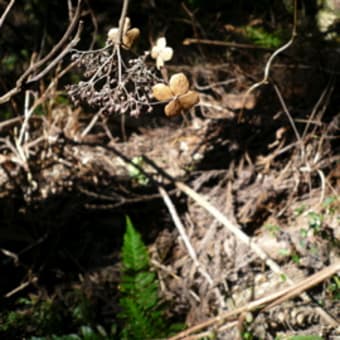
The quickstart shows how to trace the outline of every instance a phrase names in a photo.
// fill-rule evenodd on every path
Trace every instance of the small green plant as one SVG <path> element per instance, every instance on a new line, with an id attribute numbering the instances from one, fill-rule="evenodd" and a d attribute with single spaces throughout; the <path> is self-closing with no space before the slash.
<path id="1" fill-rule="evenodd" d="M 105 333 L 103 334 L 92 328 L 88 326 L 82 326 L 80 329 L 80 335 L 76 334 L 61 335 L 59 336 L 54 334 L 50 336 L 45 337 L 31 337 L 30 340 L 105 340 L 112 339 Z"/>
<path id="2" fill-rule="evenodd" d="M 277 237 L 281 229 L 280 226 L 273 224 L 265 224 L 264 227 L 273 237 Z"/>
<path id="3" fill-rule="evenodd" d="M 300 241 L 300 245 L 301 247 L 305 247 L 306 245 L 307 240 L 306 242 L 306 240 L 308 236 L 308 230 L 304 228 L 301 228 L 299 232 L 301 238 Z"/>
<path id="4" fill-rule="evenodd" d="M 327 292 L 332 298 L 333 299 L 337 301 L 340 301 L 340 276 L 338 275 L 334 275 L 330 280 L 330 282 L 327 287 Z"/>
<path id="5" fill-rule="evenodd" d="M 324 209 L 326 214 L 333 215 L 335 214 L 337 209 L 336 210 L 336 206 L 337 198 L 334 196 L 330 196 L 326 198 L 325 199 L 322 205 Z"/>
<path id="6" fill-rule="evenodd" d="M 121 295 L 120 304 L 122 310 L 119 316 L 124 323 L 120 339 L 148 339 L 164 337 L 169 334 L 169 330 L 174 329 L 168 326 L 162 309 L 159 302 L 158 289 L 158 281 L 155 273 L 150 271 L 149 260 L 149 256 L 145 245 L 142 240 L 141 235 L 137 232 L 128 216 L 126 221 L 127 227 L 123 242 L 122 253 L 122 265 L 123 274 L 120 286 Z"/>
<path id="7" fill-rule="evenodd" d="M 282 45 L 282 40 L 279 34 L 275 32 L 271 33 L 267 32 L 261 27 L 246 26 L 244 29 L 246 34 L 247 38 L 254 42 L 257 45 L 268 48 L 276 48 Z"/>
<path id="8" fill-rule="evenodd" d="M 140 156 L 132 158 L 132 162 L 133 164 L 128 164 L 127 169 L 130 176 L 131 177 L 139 184 L 142 185 L 146 185 L 149 183 L 149 179 L 141 172 L 139 168 L 143 167 L 144 163 L 143 157 Z M 138 166 L 134 166 L 134 164 L 137 165 Z"/>
<path id="9" fill-rule="evenodd" d="M 308 215 L 308 222 L 309 226 L 314 232 L 315 233 L 319 233 L 321 229 L 323 221 L 323 215 L 315 212 L 309 212 Z"/>
<path id="10" fill-rule="evenodd" d="M 302 215 L 306 208 L 306 206 L 302 204 L 302 205 L 295 209 L 294 212 L 295 216 L 299 216 Z"/>
<path id="11" fill-rule="evenodd" d="M 29 297 L 19 298 L 15 306 L 17 310 L 0 314 L 0 338 L 8 339 L 17 338 L 18 334 L 30 340 L 105 340 L 114 339 L 116 334 L 115 329 L 115 324 L 112 325 L 110 330 L 106 331 L 102 326 L 96 323 L 93 311 L 93 307 L 90 302 L 80 290 L 66 292 L 64 303 L 49 297 L 43 297 L 31 294 Z M 66 326 L 70 334 L 62 335 L 58 332 Z"/>
<path id="12" fill-rule="evenodd" d="M 253 340 L 254 338 L 253 334 L 251 332 L 245 331 L 242 335 L 242 339 L 245 340 Z"/>

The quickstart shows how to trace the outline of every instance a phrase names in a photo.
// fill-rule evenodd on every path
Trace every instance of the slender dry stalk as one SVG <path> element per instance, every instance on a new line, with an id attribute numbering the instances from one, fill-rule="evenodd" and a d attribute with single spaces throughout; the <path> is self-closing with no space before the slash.
<path id="1" fill-rule="evenodd" d="M 6 7 L 1 17 L 0 18 L 0 28 L 1 28 L 7 16 L 15 2 L 15 0 L 11 0 Z"/>
<path id="2" fill-rule="evenodd" d="M 187 235 L 184 227 L 179 217 L 175 207 L 165 189 L 159 186 L 159 191 L 167 207 L 175 225 L 186 247 L 189 254 L 195 265 L 208 282 L 211 287 L 214 283 L 211 277 L 206 270 L 199 261 L 196 253 Z"/>
<path id="3" fill-rule="evenodd" d="M 215 46 L 230 47 L 236 48 L 253 49 L 271 50 L 272 49 L 266 47 L 255 45 L 238 43 L 232 42 L 228 42 L 216 40 L 203 39 L 191 38 L 186 38 L 182 43 L 183 45 L 200 44 L 211 45 Z"/>
<path id="4" fill-rule="evenodd" d="M 267 62 L 264 71 L 264 75 L 261 81 L 255 83 L 250 87 L 248 89 L 244 95 L 243 102 L 243 107 L 245 107 L 245 104 L 248 97 L 254 90 L 260 87 L 269 83 L 269 76 L 271 67 L 274 60 L 277 56 L 291 46 L 295 40 L 297 33 L 297 0 L 294 0 L 294 5 L 293 26 L 291 36 L 291 37 L 288 42 L 276 50 L 275 51 L 270 57 Z M 243 112 L 242 111 L 239 120 L 241 120 L 243 116 Z"/>

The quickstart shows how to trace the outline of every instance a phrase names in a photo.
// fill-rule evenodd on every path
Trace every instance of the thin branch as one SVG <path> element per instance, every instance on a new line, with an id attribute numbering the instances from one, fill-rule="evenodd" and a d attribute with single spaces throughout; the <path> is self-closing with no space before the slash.
<path id="1" fill-rule="evenodd" d="M 309 128 L 311 124 L 312 124 L 315 117 L 315 116 L 319 110 L 325 111 L 326 108 L 328 103 L 329 103 L 330 97 L 334 90 L 334 85 L 335 77 L 331 77 L 331 78 L 324 90 L 322 92 L 310 115 L 306 125 L 305 126 L 302 136 L 305 137 L 309 131 Z M 321 103 L 324 103 L 323 108 L 321 108 Z"/>
<path id="2" fill-rule="evenodd" d="M 119 36 L 118 43 L 119 44 L 121 44 L 123 32 L 124 28 L 125 20 L 127 13 L 129 2 L 129 0 L 124 0 L 123 3 L 122 9 L 121 11 L 121 15 L 119 21 L 119 31 L 118 38 Z"/>
<path id="3" fill-rule="evenodd" d="M 77 0 L 77 4 L 73 18 L 63 36 L 59 41 L 44 58 L 40 59 L 36 64 L 32 65 L 32 69 L 29 73 L 38 68 L 50 60 L 57 53 L 59 49 L 61 49 L 72 33 L 72 32 L 76 26 L 77 23 L 80 16 L 81 6 L 83 0 Z"/>
<path id="4" fill-rule="evenodd" d="M 21 284 L 17 287 L 4 295 L 5 298 L 9 298 L 14 295 L 23 290 L 31 284 L 36 284 L 34 283 L 38 282 L 38 278 L 35 276 L 31 278 L 25 282 Z"/>
<path id="5" fill-rule="evenodd" d="M 297 129 L 294 121 L 282 96 L 278 86 L 274 83 L 273 82 L 273 86 L 281 105 L 288 119 L 293 130 L 299 145 L 301 149 L 301 154 L 303 161 L 305 158 L 305 154 L 302 139 Z"/>
<path id="6" fill-rule="evenodd" d="M 80 21 L 79 24 L 78 29 L 74 37 L 61 53 L 52 61 L 39 73 L 32 78 L 27 81 L 27 85 L 28 84 L 38 81 L 57 65 L 64 57 L 67 53 L 68 53 L 78 44 L 83 27 L 83 21 Z"/>
<path id="7" fill-rule="evenodd" d="M 124 28 L 127 12 L 129 1 L 130 0 L 124 0 L 121 12 L 120 20 L 119 21 L 119 25 L 118 40 L 115 45 L 116 50 L 117 54 L 118 64 L 118 83 L 120 87 L 122 80 L 122 74 L 121 55 L 120 50 L 121 44 Z"/>
<path id="8" fill-rule="evenodd" d="M 5 10 L 0 19 L 0 28 L 1 28 L 7 16 L 15 2 L 15 0 L 11 0 L 5 9 Z"/>
<path id="9" fill-rule="evenodd" d="M 272 63 L 277 56 L 292 45 L 295 40 L 297 33 L 297 0 L 294 0 L 294 8 L 293 27 L 290 40 L 285 44 L 276 50 L 270 57 L 267 62 L 265 67 L 263 79 L 260 81 L 252 85 L 246 92 L 243 99 L 244 103 L 245 103 L 247 98 L 250 94 L 252 92 L 259 87 L 268 83 L 269 81 L 269 75 Z"/>
<path id="10" fill-rule="evenodd" d="M 6 103 L 15 95 L 19 93 L 22 89 L 23 84 L 27 83 L 27 79 L 36 71 L 42 66 L 48 63 L 52 64 L 54 66 L 61 60 L 60 56 L 56 56 L 54 60 L 50 61 L 55 55 L 63 46 L 72 33 L 77 23 L 80 16 L 81 6 L 83 0 L 78 0 L 73 19 L 70 23 L 63 36 L 59 41 L 50 51 L 45 57 L 36 62 L 29 66 L 27 70 L 18 78 L 16 82 L 16 86 L 1 96 L 0 97 L 0 104 Z M 45 74 L 45 70 L 48 69 L 47 73 L 52 67 L 47 66 L 44 70 L 39 73 L 39 77 L 37 76 L 34 77 L 34 81 L 41 79 L 41 77 Z M 33 81 L 31 78 L 30 82 Z"/>
<path id="11" fill-rule="evenodd" d="M 189 254 L 195 265 L 208 282 L 211 287 L 214 283 L 211 277 L 203 266 L 202 266 L 197 257 L 197 255 L 187 235 L 184 227 L 179 217 L 175 207 L 165 189 L 159 186 L 159 191 L 167 207 L 175 225 L 186 247 Z"/>
<path id="12" fill-rule="evenodd" d="M 253 49 L 272 50 L 272 48 L 269 48 L 261 46 L 249 44 L 245 44 L 232 42 L 228 42 L 216 40 L 203 39 L 187 38 L 181 43 L 184 45 L 199 44 L 203 44 L 216 46 L 227 47 L 236 48 Z"/>

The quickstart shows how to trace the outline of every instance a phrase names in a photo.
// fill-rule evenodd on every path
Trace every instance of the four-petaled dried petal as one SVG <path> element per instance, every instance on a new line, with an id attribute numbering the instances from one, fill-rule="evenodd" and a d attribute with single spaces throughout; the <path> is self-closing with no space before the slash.
<path id="1" fill-rule="evenodd" d="M 173 50 L 171 47 L 167 47 L 166 45 L 166 41 L 165 37 L 157 38 L 156 45 L 152 47 L 151 53 L 151 57 L 156 60 L 156 65 L 157 69 L 159 69 L 164 66 L 164 62 L 167 61 L 171 60 L 171 59 L 173 55 Z"/>
<path id="2" fill-rule="evenodd" d="M 174 95 L 179 96 L 185 94 L 189 89 L 189 82 L 186 76 L 182 73 L 178 73 L 176 74 L 175 74 L 170 78 L 169 85 Z"/>
<path id="3" fill-rule="evenodd" d="M 180 114 L 182 111 L 191 109 L 193 106 L 199 102 L 199 95 L 197 92 L 189 90 L 189 82 L 186 76 L 182 73 L 177 73 L 170 78 L 169 86 L 160 83 L 153 86 L 152 91 L 153 96 L 158 100 L 162 101 L 166 100 L 170 100 L 164 109 L 165 114 L 170 117 Z"/>
<path id="4" fill-rule="evenodd" d="M 135 40 L 139 37 L 140 33 L 140 31 L 138 28 L 134 28 L 130 29 L 130 19 L 126 16 L 122 29 L 122 44 L 124 48 L 129 49 L 131 48 Z M 119 43 L 119 28 L 111 28 L 108 33 L 108 40 L 115 44 Z"/>
<path id="5" fill-rule="evenodd" d="M 153 86 L 152 90 L 152 94 L 157 100 L 162 101 L 171 99 L 173 96 L 173 94 L 169 86 L 168 86 L 164 84 L 157 84 Z"/>

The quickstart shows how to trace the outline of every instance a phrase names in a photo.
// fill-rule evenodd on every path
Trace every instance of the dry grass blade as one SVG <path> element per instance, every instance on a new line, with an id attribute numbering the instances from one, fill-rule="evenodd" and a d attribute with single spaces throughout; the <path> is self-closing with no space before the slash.
<path id="1" fill-rule="evenodd" d="M 175 225 L 187 249 L 189 254 L 195 265 L 208 282 L 211 287 L 214 283 L 211 277 L 206 270 L 201 264 L 198 259 L 195 251 L 187 235 L 184 227 L 172 202 L 169 196 L 165 190 L 161 187 L 159 187 L 159 191 L 167 207 Z"/>

